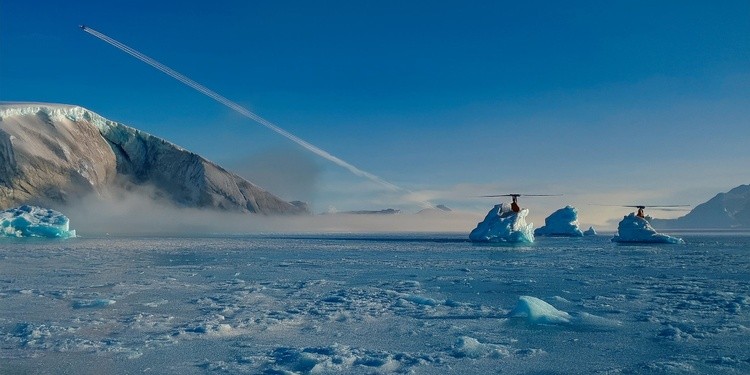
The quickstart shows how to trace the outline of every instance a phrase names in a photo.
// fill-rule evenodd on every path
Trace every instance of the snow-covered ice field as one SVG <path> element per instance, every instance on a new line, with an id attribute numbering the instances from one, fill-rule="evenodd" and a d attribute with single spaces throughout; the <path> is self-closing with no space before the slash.
<path id="1" fill-rule="evenodd" d="M 0 239 L 0 374 L 106 374 L 131 373 L 178 374 L 226 373 L 235 374 L 351 373 L 560 374 L 589 373 L 750 374 L 750 236 L 739 234 L 683 234 L 687 245 L 619 245 L 610 242 L 611 235 L 577 238 L 538 238 L 534 244 L 523 246 L 473 245 L 463 235 L 389 235 L 224 236 L 184 238 L 77 238 L 65 240 Z"/>

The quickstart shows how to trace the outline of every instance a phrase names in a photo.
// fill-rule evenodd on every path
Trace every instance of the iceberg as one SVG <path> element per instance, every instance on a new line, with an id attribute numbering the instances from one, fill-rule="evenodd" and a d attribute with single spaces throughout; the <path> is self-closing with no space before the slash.
<path id="1" fill-rule="evenodd" d="M 535 230 L 533 235 L 540 236 L 554 236 L 577 237 L 581 237 L 585 234 L 580 230 L 578 222 L 578 214 L 576 208 L 569 206 L 557 210 L 545 219 L 545 225 Z"/>
<path id="2" fill-rule="evenodd" d="M 10 209 L 4 211 L 0 211 L 0 237 L 31 237 L 54 238 L 69 238 L 76 237 L 76 231 L 69 229 L 69 219 L 60 212 L 49 209 L 28 205 L 24 205 L 19 207 Z"/>
<path id="3" fill-rule="evenodd" d="M 536 324 L 566 324 L 571 322 L 572 317 L 566 312 L 557 309 L 548 303 L 538 298 L 530 296 L 520 296 L 516 306 L 509 314 L 509 317 L 518 318 L 525 318 L 529 323 Z"/>
<path id="4" fill-rule="evenodd" d="M 497 204 L 488 213 L 483 221 L 477 224 L 476 228 L 472 230 L 469 236 L 470 240 L 474 242 L 522 243 L 533 243 L 534 239 L 533 228 L 533 223 L 526 224 L 525 218 L 528 214 L 528 209 L 522 209 L 519 213 L 514 212 L 510 209 L 510 205 L 502 204 Z"/>
<path id="5" fill-rule="evenodd" d="M 597 234 L 596 230 L 591 226 L 590 226 L 588 230 L 584 231 L 583 234 L 585 236 L 596 236 Z"/>
<path id="6" fill-rule="evenodd" d="M 648 219 L 636 216 L 634 212 L 625 216 L 618 226 L 618 233 L 612 238 L 612 242 L 627 243 L 661 243 L 684 244 L 684 241 L 680 238 L 670 236 L 663 234 L 657 233 L 655 229 L 651 226 Z"/>

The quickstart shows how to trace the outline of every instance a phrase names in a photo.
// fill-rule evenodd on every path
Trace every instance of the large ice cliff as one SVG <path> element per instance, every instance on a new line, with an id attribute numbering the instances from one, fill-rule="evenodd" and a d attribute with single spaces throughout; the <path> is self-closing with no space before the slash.
<path id="1" fill-rule="evenodd" d="M 120 123 L 108 120 L 82 107 L 66 105 L 27 103 L 0 104 L 0 209 L 31 203 L 52 207 L 74 202 L 93 193 L 102 199 L 112 199 L 113 192 L 124 190 L 138 192 L 156 200 L 165 201 L 179 207 L 205 208 L 230 211 L 269 214 L 287 214 L 304 212 L 304 207 L 287 202 L 196 154 L 164 140 Z"/>

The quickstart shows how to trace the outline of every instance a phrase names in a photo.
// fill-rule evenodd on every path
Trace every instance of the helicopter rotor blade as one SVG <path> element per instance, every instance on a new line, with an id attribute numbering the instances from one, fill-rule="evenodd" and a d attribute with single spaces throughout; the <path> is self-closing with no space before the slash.
<path id="1" fill-rule="evenodd" d="M 658 209 L 663 208 L 684 208 L 691 207 L 691 205 L 613 205 L 593 204 L 589 204 L 594 206 L 615 207 L 640 208 Z"/>
<path id="2" fill-rule="evenodd" d="M 545 194 L 502 194 L 498 195 L 483 195 L 479 197 L 545 197 L 558 196 L 562 196 L 562 194 L 551 194 L 553 195 Z"/>
<path id="3" fill-rule="evenodd" d="M 595 206 L 616 207 L 634 208 L 641 209 L 648 209 L 654 211 L 690 211 L 690 205 L 655 205 L 651 206 L 641 205 L 610 205 L 590 204 Z"/>

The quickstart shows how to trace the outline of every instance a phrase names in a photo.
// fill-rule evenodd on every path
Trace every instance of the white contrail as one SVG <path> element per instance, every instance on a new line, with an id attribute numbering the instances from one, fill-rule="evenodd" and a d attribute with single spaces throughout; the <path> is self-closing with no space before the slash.
<path id="1" fill-rule="evenodd" d="M 368 172 L 364 171 L 345 161 L 307 142 L 243 107 L 170 68 L 122 43 L 84 25 L 79 27 L 84 31 L 146 63 L 181 82 L 248 118 L 249 118 L 292 141 L 321 157 L 330 161 L 348 170 L 358 176 L 363 177 L 383 186 L 392 191 L 396 191 L 409 192 L 409 191 Z M 419 202 L 430 206 L 432 205 L 427 202 Z"/>

